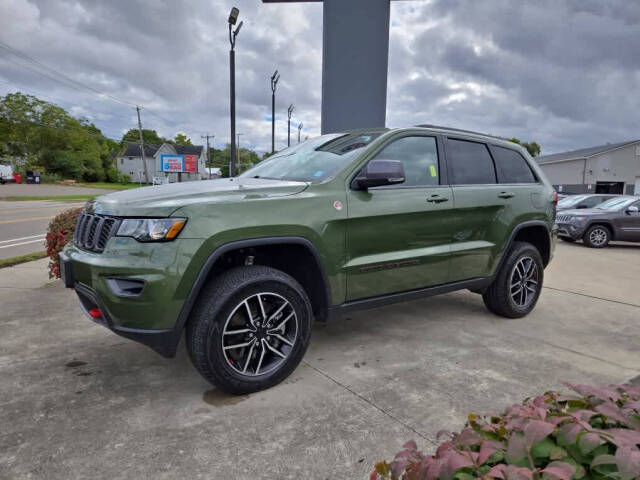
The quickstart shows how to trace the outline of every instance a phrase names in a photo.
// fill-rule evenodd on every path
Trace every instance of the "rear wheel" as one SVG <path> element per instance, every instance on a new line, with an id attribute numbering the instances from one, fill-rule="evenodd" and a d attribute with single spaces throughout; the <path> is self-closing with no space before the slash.
<path id="1" fill-rule="evenodd" d="M 607 246 L 610 240 L 611 236 L 610 230 L 606 226 L 600 225 L 594 225 L 589 228 L 585 233 L 583 237 L 583 242 L 588 246 L 592 248 L 603 248 Z"/>
<path id="2" fill-rule="evenodd" d="M 250 393 L 268 388 L 285 379 L 299 364 L 308 346 L 313 315 L 308 297 L 297 281 L 283 272 L 269 267 L 252 266 L 235 268 L 212 280 L 203 289 L 187 328 L 187 346 L 193 363 L 203 377 L 222 390 L 236 394 Z"/>
<path id="3" fill-rule="evenodd" d="M 498 315 L 510 318 L 518 318 L 527 315 L 534 307 L 539 297 L 542 287 L 544 266 L 539 252 L 534 246 L 526 242 L 514 242 L 494 281 L 487 289 L 483 295 L 484 303 L 490 311 Z"/>

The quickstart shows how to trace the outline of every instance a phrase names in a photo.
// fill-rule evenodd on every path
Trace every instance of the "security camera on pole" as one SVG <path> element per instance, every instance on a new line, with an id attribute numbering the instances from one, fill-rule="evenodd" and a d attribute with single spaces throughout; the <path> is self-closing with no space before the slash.
<path id="1" fill-rule="evenodd" d="M 228 19 L 229 26 L 230 56 L 230 105 L 231 127 L 231 141 L 230 145 L 231 149 L 230 153 L 229 172 L 229 177 L 233 177 L 235 172 L 236 141 L 235 126 L 235 52 L 235 46 L 236 38 L 243 24 L 242 20 L 234 31 L 232 27 L 236 24 L 239 13 L 239 9 L 233 6 Z"/>
<path id="2" fill-rule="evenodd" d="M 293 104 L 291 104 L 288 108 L 288 148 L 290 145 L 290 127 L 292 114 L 295 108 Z"/>

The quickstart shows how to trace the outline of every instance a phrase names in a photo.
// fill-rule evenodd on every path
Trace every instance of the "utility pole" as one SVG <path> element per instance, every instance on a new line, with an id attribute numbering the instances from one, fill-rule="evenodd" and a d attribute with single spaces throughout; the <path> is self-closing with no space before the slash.
<path id="1" fill-rule="evenodd" d="M 145 183 L 149 183 L 148 175 L 148 171 L 145 154 L 144 147 L 143 135 L 141 122 L 140 111 L 140 107 L 136 106 L 137 115 L 138 121 L 140 144 L 141 153 L 143 164 L 144 173 L 145 179 Z"/>
<path id="2" fill-rule="evenodd" d="M 295 108 L 293 104 L 291 104 L 288 108 L 288 148 L 290 145 L 290 127 L 292 114 Z"/>
<path id="3" fill-rule="evenodd" d="M 211 135 L 207 133 L 206 135 L 201 135 L 201 138 L 206 139 L 207 149 L 207 164 L 209 165 L 204 165 L 208 168 L 210 168 L 211 164 L 210 145 L 209 141 L 210 137 L 211 139 L 215 138 L 215 135 Z"/>
<path id="4" fill-rule="evenodd" d="M 238 169 L 239 169 L 241 164 L 240 161 L 241 160 L 240 155 L 240 136 L 245 134 L 241 133 L 238 133 L 236 134 L 237 138 L 237 159 L 236 164 Z"/>
<path id="5" fill-rule="evenodd" d="M 301 139 L 301 129 L 303 128 L 303 124 L 301 121 L 298 126 L 298 143 L 300 143 Z"/>
<path id="6" fill-rule="evenodd" d="M 280 76 L 277 69 L 271 77 L 272 101 L 272 148 L 271 153 L 274 154 L 275 152 L 275 95 L 278 79 L 279 81 Z"/>
<path id="7" fill-rule="evenodd" d="M 233 7 L 228 20 L 229 26 L 230 56 L 230 100 L 231 134 L 229 173 L 229 177 L 233 177 L 235 170 L 234 166 L 236 153 L 235 140 L 236 135 L 235 132 L 236 125 L 235 98 L 235 48 L 236 38 L 243 24 L 242 20 L 233 31 L 233 27 L 236 23 L 240 11 L 235 7 Z"/>

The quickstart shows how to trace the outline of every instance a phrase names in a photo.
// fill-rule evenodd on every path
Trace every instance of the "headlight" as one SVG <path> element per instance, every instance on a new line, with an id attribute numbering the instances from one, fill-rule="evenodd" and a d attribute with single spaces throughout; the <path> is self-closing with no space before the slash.
<path id="1" fill-rule="evenodd" d="M 584 216 L 572 216 L 567 220 L 570 222 L 582 222 L 588 217 Z"/>
<path id="2" fill-rule="evenodd" d="M 132 237 L 141 242 L 168 241 L 175 239 L 182 229 L 186 222 L 186 218 L 143 219 L 142 219 L 123 219 L 119 227 L 116 235 L 122 237 Z"/>

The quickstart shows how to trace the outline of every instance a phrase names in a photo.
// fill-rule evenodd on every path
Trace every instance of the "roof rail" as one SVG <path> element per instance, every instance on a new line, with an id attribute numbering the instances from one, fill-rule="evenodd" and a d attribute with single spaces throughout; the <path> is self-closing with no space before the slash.
<path id="1" fill-rule="evenodd" d="M 443 126 L 434 125 L 430 124 L 420 124 L 415 127 L 424 128 L 428 128 L 446 130 L 458 132 L 463 133 L 468 133 L 488 137 L 494 138 L 502 140 L 509 140 L 505 138 L 498 136 L 462 129 Z"/>

